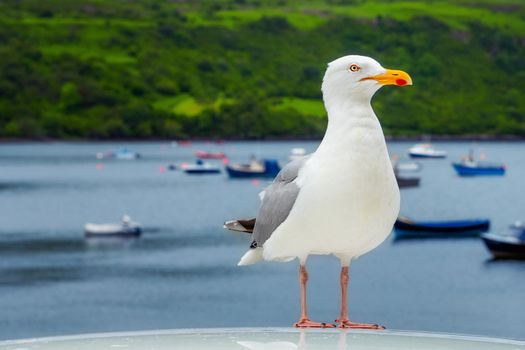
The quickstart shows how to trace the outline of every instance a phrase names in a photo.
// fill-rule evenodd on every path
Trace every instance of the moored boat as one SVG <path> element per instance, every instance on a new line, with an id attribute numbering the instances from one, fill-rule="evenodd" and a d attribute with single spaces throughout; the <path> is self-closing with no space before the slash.
<path id="1" fill-rule="evenodd" d="M 204 162 L 200 159 L 198 159 L 195 164 L 185 164 L 181 165 L 181 167 L 185 173 L 190 174 L 217 174 L 221 173 L 221 169 L 218 167 L 214 165 L 207 163 Z"/>
<path id="2" fill-rule="evenodd" d="M 121 148 L 115 152 L 115 158 L 121 160 L 128 160 L 137 159 L 141 157 L 141 156 L 139 153 L 129 150 L 126 148 Z"/>
<path id="3" fill-rule="evenodd" d="M 195 152 L 195 156 L 202 159 L 223 159 L 227 158 L 226 154 L 223 152 L 208 152 L 200 150 L 199 150 Z"/>
<path id="4" fill-rule="evenodd" d="M 270 159 L 257 160 L 253 159 L 249 164 L 230 164 L 226 165 L 226 169 L 228 174 L 231 178 L 254 178 L 258 177 L 271 178 L 275 177 L 281 169 L 277 161 L 278 160 Z"/>
<path id="5" fill-rule="evenodd" d="M 428 143 L 426 144 L 417 144 L 411 147 L 408 152 L 409 156 L 415 158 L 444 158 L 447 156 L 447 152 L 442 150 L 437 150 L 432 146 L 433 145 Z"/>
<path id="6" fill-rule="evenodd" d="M 525 241 L 517 237 L 492 234 L 488 234 L 480 236 L 481 237 L 487 248 L 493 256 L 494 258 L 503 259 L 525 259 Z"/>
<path id="7" fill-rule="evenodd" d="M 447 220 L 441 221 L 416 221 L 406 217 L 400 216 L 396 221 L 394 225 L 396 238 L 421 237 L 437 237 L 446 236 L 450 237 L 473 236 L 477 236 L 482 233 L 488 231 L 490 224 L 490 220 L 486 219 Z"/>
<path id="8" fill-rule="evenodd" d="M 490 251 L 494 258 L 507 259 L 525 259 L 525 224 L 521 222 L 517 222 L 510 226 L 510 231 L 507 235 L 493 234 L 486 234 L 481 236 L 481 237 L 487 248 Z"/>
<path id="9" fill-rule="evenodd" d="M 125 236 L 138 236 L 142 233 L 142 229 L 140 224 L 132 221 L 130 217 L 125 214 L 122 218 L 121 223 L 116 224 L 114 223 L 104 224 L 100 224 L 86 223 L 84 227 L 84 232 L 87 237 L 102 237 Z"/>
<path id="10" fill-rule="evenodd" d="M 422 167 L 420 162 L 401 162 L 397 161 L 393 164 L 395 171 L 397 171 L 416 172 L 421 170 Z"/>
<path id="11" fill-rule="evenodd" d="M 455 162 L 451 164 L 459 176 L 500 176 L 505 174 L 506 168 L 505 164 L 474 161 L 464 161 L 460 162 Z"/>
<path id="12" fill-rule="evenodd" d="M 119 150 L 113 151 L 99 152 L 96 154 L 96 158 L 99 159 L 109 159 L 130 160 L 137 159 L 141 157 L 141 155 L 137 152 L 132 151 L 126 148 L 120 148 Z"/>
<path id="13" fill-rule="evenodd" d="M 402 175 L 397 172 L 395 172 L 396 181 L 397 181 L 399 188 L 405 188 L 418 187 L 420 183 L 420 177 L 416 176 L 412 176 Z"/>

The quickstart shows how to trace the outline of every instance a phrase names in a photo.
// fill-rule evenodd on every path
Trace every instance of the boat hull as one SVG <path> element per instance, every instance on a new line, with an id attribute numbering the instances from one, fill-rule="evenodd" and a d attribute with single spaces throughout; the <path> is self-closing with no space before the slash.
<path id="1" fill-rule="evenodd" d="M 409 156 L 412 158 L 446 158 L 447 154 L 445 153 L 441 153 L 429 154 L 413 152 L 409 152 Z"/>
<path id="2" fill-rule="evenodd" d="M 143 230 L 139 227 L 135 227 L 131 228 L 118 230 L 104 231 L 94 231 L 86 228 L 85 231 L 85 236 L 88 237 L 136 237 L 141 235 Z"/>
<path id="3" fill-rule="evenodd" d="M 411 222 L 408 222 L 398 219 L 394 225 L 396 238 L 441 237 L 457 237 L 478 236 L 489 229 L 490 225 L 490 221 L 485 219 L 448 221 Z"/>
<path id="4" fill-rule="evenodd" d="M 519 241 L 518 240 L 514 241 L 510 239 L 503 237 L 499 237 L 495 235 L 482 235 L 481 237 L 487 248 L 493 256 L 494 258 L 503 259 L 525 259 L 525 242 Z"/>
<path id="5" fill-rule="evenodd" d="M 228 174 L 231 178 L 274 178 L 279 173 L 281 169 L 277 162 L 272 160 L 264 160 L 264 170 L 261 171 L 257 170 L 239 168 L 229 165 L 225 167 Z"/>
<path id="6" fill-rule="evenodd" d="M 466 166 L 460 163 L 453 163 L 453 167 L 459 176 L 500 176 L 505 174 L 505 169 L 503 166 L 485 167 L 472 167 Z"/>
<path id="7" fill-rule="evenodd" d="M 399 175 L 396 174 L 396 180 L 398 184 L 399 188 L 406 188 L 415 187 L 419 186 L 420 182 L 420 178 L 418 177 L 410 177 Z"/>
<path id="8" fill-rule="evenodd" d="M 218 174 L 222 171 L 219 169 L 214 168 L 212 169 L 185 169 L 184 172 L 188 174 Z"/>
<path id="9" fill-rule="evenodd" d="M 234 169 L 234 168 L 227 166 L 226 169 L 228 173 L 228 175 L 232 178 L 274 178 L 277 174 L 279 172 L 269 172 L 263 171 L 263 172 L 243 170 Z"/>

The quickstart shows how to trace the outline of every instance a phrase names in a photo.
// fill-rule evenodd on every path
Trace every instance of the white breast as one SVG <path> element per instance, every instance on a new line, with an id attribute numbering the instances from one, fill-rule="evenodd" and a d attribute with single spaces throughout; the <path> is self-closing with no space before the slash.
<path id="1" fill-rule="evenodd" d="M 271 260 L 280 260 L 298 257 L 304 260 L 308 254 L 334 254 L 346 260 L 359 256 L 373 249 L 387 238 L 399 211 L 399 191 L 391 165 L 382 131 L 376 118 L 369 118 L 353 122 L 345 128 L 329 131 L 319 148 L 299 173 L 297 182 L 301 190 L 295 204 L 286 221 L 280 225 L 264 246 L 264 258 Z"/>

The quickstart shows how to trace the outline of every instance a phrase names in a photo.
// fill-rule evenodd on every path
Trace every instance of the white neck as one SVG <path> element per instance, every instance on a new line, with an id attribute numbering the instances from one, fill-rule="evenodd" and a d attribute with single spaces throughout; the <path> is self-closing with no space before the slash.
<path id="1" fill-rule="evenodd" d="M 349 142 L 352 137 L 352 131 L 363 128 L 370 128 L 382 133 L 381 127 L 371 105 L 371 97 L 363 94 L 357 94 L 350 97 L 348 95 L 344 97 L 340 95 L 334 95 L 324 98 L 325 102 L 325 107 L 328 113 L 328 126 L 321 145 L 326 144 L 339 144 Z"/>

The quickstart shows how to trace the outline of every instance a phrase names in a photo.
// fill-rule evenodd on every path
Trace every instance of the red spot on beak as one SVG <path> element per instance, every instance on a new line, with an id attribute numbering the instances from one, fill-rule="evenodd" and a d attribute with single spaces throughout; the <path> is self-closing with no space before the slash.
<path id="1" fill-rule="evenodd" d="M 396 81 L 396 85 L 401 86 L 403 86 L 407 84 L 407 81 L 403 79 L 397 79 Z"/>

